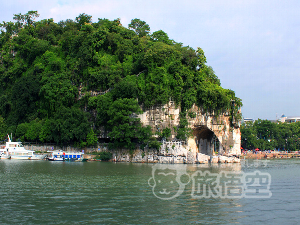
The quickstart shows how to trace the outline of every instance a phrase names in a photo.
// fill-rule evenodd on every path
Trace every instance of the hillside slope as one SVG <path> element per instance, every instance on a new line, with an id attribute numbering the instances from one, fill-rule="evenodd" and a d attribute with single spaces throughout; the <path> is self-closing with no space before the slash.
<path id="1" fill-rule="evenodd" d="M 134 148 L 135 144 L 147 145 L 156 147 L 157 143 L 150 128 L 142 125 L 136 115 L 141 113 L 141 106 L 150 107 L 156 104 L 166 104 L 171 98 L 181 109 L 181 123 L 176 129 L 178 139 L 185 139 L 188 134 L 186 121 L 187 111 L 194 104 L 206 110 L 218 114 L 228 110 L 234 114 L 241 105 L 241 101 L 232 90 L 223 89 L 212 68 L 206 65 L 206 58 L 201 47 L 196 50 L 171 40 L 163 30 L 150 33 L 150 28 L 145 22 L 138 19 L 132 20 L 127 29 L 121 25 L 119 19 L 114 20 L 100 19 L 96 22 L 92 22 L 90 15 L 81 14 L 74 20 L 61 21 L 56 23 L 51 19 L 36 21 L 39 16 L 35 10 L 27 13 L 13 15 L 14 22 L 4 22 L 0 24 L 2 31 L 0 38 L 0 133 L 2 141 L 7 133 L 13 133 L 15 137 L 24 141 L 53 142 L 64 144 L 95 145 L 100 128 L 108 134 L 110 142 L 116 147 Z M 159 137 L 169 137 L 169 130 L 162 130 Z"/>

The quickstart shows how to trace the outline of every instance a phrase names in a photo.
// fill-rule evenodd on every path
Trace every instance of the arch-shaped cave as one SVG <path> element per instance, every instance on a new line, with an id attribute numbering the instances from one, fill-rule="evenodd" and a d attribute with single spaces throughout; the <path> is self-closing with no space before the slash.
<path id="1" fill-rule="evenodd" d="M 214 155 L 214 151 L 217 151 L 220 147 L 220 143 L 215 133 L 206 126 L 198 126 L 194 128 L 193 136 L 194 135 L 198 150 L 198 153 L 200 153 L 208 155 Z"/>

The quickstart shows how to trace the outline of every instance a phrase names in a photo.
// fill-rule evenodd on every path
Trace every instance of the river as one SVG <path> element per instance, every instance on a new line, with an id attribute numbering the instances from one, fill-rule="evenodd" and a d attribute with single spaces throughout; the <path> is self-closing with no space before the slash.
<path id="1" fill-rule="evenodd" d="M 248 161 L 242 164 L 202 165 L 161 165 L 130 163 L 91 162 L 58 162 L 42 161 L 0 160 L 0 224 L 171 224 L 286 224 L 300 224 L 300 159 L 295 159 L 258 161 Z M 261 190 L 254 190 L 255 197 L 241 195 L 246 191 L 238 186 L 234 188 L 242 191 L 232 192 L 236 197 L 225 196 L 221 197 L 215 196 L 206 197 L 199 192 L 201 185 L 196 183 L 197 174 L 200 178 L 205 175 L 218 176 L 223 173 L 232 174 L 242 174 L 246 176 L 254 174 L 255 170 L 269 179 L 269 183 L 263 191 L 266 195 L 258 196 Z M 165 185 L 169 191 L 167 195 L 159 191 L 160 185 Z M 166 171 L 173 171 L 175 176 Z M 167 173 L 156 173 L 161 170 Z M 206 183 L 207 187 L 214 183 Z M 222 184 L 221 179 L 218 185 Z"/>

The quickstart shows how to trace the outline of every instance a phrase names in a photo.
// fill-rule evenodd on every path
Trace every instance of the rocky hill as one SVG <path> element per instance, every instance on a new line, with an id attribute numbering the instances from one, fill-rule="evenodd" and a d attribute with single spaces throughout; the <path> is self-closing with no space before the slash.
<path id="1" fill-rule="evenodd" d="M 109 142 L 111 147 L 133 149 L 137 146 L 141 147 L 158 148 L 162 139 L 188 140 L 193 134 L 193 121 L 199 119 L 198 111 L 202 111 L 201 116 L 213 115 L 212 120 L 227 115 L 226 127 L 234 129 L 239 119 L 238 111 L 241 106 L 241 100 L 235 96 L 234 91 L 222 88 L 219 80 L 210 66 L 206 65 L 206 58 L 201 48 L 194 49 L 176 42 L 161 30 L 151 33 L 149 25 L 138 19 L 133 19 L 127 28 L 122 25 L 119 19 L 113 20 L 102 19 L 92 22 L 92 16 L 83 13 L 73 20 L 55 22 L 51 19 L 38 20 L 38 11 L 29 11 L 27 14 L 14 14 L 13 21 L 0 23 L 2 30 L 0 37 L 0 137 L 4 140 L 6 133 L 13 133 L 15 138 L 19 138 L 24 141 L 51 142 L 65 145 L 70 144 L 83 147 L 96 145 L 97 141 Z M 156 112 L 156 106 L 162 106 L 159 118 Z M 192 110 L 196 106 L 199 110 Z M 200 122 L 195 125 L 202 126 Z"/>

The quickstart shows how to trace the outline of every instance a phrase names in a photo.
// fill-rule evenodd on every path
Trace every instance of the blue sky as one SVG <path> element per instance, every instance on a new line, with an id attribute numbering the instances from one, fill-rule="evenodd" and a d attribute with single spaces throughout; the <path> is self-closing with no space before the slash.
<path id="1" fill-rule="evenodd" d="M 147 22 L 152 31 L 163 30 L 175 41 L 194 48 L 201 47 L 204 51 L 207 58 L 208 65 L 212 66 L 221 83 L 222 87 L 234 90 L 243 101 L 242 113 L 245 118 L 275 119 L 283 114 L 287 116 L 300 116 L 300 28 L 300 0 L 290 0 L 286 1 L 278 0 L 189 0 L 182 1 L 172 0 L 63 0 L 41 1 L 37 0 L 12 0 L 8 1 L 1 1 L 0 6 L 1 11 L 0 21 L 12 21 L 13 14 L 24 14 L 30 10 L 37 10 L 40 15 L 39 19 L 53 18 L 55 22 L 68 19 L 75 19 L 81 12 L 92 16 L 94 23 L 99 18 L 115 19 L 120 17 L 122 25 L 127 27 L 131 19 L 138 18 Z"/>

